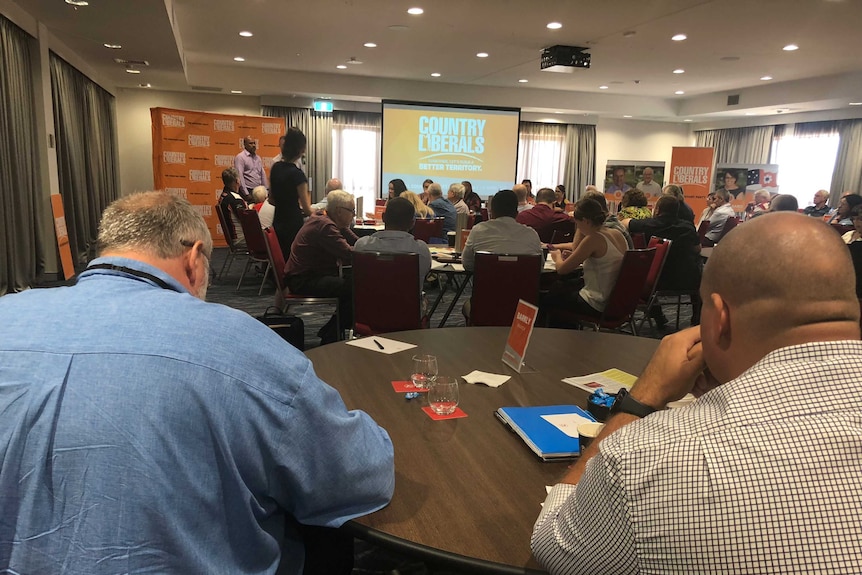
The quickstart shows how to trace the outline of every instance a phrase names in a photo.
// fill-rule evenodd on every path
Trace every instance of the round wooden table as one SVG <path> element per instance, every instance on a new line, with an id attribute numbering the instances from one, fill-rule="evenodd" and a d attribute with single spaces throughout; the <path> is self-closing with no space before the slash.
<path id="1" fill-rule="evenodd" d="M 542 573 L 529 548 L 532 527 L 546 494 L 545 486 L 554 484 L 567 468 L 569 462 L 542 462 L 522 441 L 499 422 L 493 413 L 498 407 L 573 404 L 586 406 L 587 393 L 560 381 L 565 377 L 585 375 L 614 367 L 639 375 L 657 346 L 658 340 L 621 335 L 556 329 L 534 329 L 525 362 L 533 372 L 517 374 L 500 361 L 509 328 L 493 327 L 464 327 L 397 332 L 387 338 L 417 344 L 415 348 L 389 356 L 338 342 L 306 352 L 320 378 L 339 390 L 348 408 L 364 410 L 389 432 L 395 451 L 396 489 L 391 503 L 384 509 L 352 521 L 347 526 L 356 536 L 395 548 L 427 560 L 465 570 L 493 573 Z M 460 407 L 469 415 L 465 418 L 433 422 L 421 409 L 427 402 L 423 395 L 410 401 L 392 389 L 391 381 L 410 379 L 413 354 L 426 353 L 437 355 L 440 374 L 462 376 L 476 370 L 513 376 L 499 388 L 461 383 Z"/>

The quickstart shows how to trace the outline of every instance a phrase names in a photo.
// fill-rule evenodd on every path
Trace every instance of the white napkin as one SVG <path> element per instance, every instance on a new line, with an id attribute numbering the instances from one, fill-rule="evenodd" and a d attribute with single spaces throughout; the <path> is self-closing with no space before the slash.
<path id="1" fill-rule="evenodd" d="M 469 374 L 463 376 L 463 378 L 467 383 L 478 384 L 484 384 L 490 387 L 498 387 L 510 379 L 511 376 L 489 373 L 475 370 Z"/>

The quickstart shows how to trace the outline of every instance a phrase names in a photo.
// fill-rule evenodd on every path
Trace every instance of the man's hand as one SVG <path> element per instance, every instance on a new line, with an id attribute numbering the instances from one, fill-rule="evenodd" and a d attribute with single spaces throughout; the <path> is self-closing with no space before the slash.
<path id="1" fill-rule="evenodd" d="M 631 390 L 631 395 L 637 400 L 656 409 L 662 409 L 670 402 L 680 399 L 691 391 L 698 377 L 702 375 L 705 368 L 700 340 L 700 327 L 696 326 L 665 337 L 662 341 L 649 363 Z M 704 386 L 708 385 L 705 379 Z"/>

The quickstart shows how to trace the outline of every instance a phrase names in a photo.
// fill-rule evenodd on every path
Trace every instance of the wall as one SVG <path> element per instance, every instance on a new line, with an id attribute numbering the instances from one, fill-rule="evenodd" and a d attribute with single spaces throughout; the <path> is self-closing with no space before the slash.
<path id="1" fill-rule="evenodd" d="M 169 92 L 144 89 L 130 89 L 120 88 L 116 93 L 118 137 L 118 147 L 120 170 L 120 193 L 125 194 L 141 190 L 149 190 L 153 188 L 152 150 L 152 137 L 150 108 L 161 107 L 230 114 L 260 116 L 260 101 L 259 97 L 185 92 Z"/>
<path id="2" fill-rule="evenodd" d="M 609 160 L 627 160 L 640 161 L 651 160 L 664 161 L 669 168 L 673 147 L 694 146 L 694 137 L 689 124 L 642 121 L 627 119 L 615 119 L 599 118 L 596 127 L 596 174 L 594 183 L 602 190 L 606 165 Z"/>

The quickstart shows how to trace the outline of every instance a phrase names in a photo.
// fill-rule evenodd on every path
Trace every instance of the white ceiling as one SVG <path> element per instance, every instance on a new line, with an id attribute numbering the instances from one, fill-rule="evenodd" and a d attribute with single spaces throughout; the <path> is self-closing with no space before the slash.
<path id="1" fill-rule="evenodd" d="M 117 88 L 149 83 L 156 89 L 185 90 L 204 87 L 230 94 L 231 89 L 265 97 L 316 96 L 365 101 L 394 98 L 517 106 L 526 110 L 679 120 L 774 114 L 780 108 L 791 112 L 847 108 L 849 101 L 862 101 L 862 0 L 603 0 L 318 0 L 301 2 L 278 0 L 91 0 L 88 7 L 74 8 L 61 0 L 29 0 L 20 5 Z M 540 49 L 556 44 L 589 46 L 593 68 L 565 74 L 539 71 Z M 114 58 L 149 61 L 142 74 L 130 75 Z M 733 93 L 741 93 L 739 106 L 727 106 L 726 97 Z M 420 5 L 426 13 L 412 17 L 405 10 Z M 672 34 L 687 33 L 688 40 L 673 43 Z M 336 69 L 352 57 L 364 63 Z M 545 28 L 552 20 L 563 24 L 559 31 Z M 105 49 L 104 42 L 122 44 L 122 50 Z M 793 42 L 801 49 L 788 53 L 781 48 Z M 241 29 L 255 33 L 251 39 L 238 36 Z M 364 42 L 375 42 L 378 48 L 363 48 Z M 476 58 L 479 51 L 490 53 L 489 58 Z"/>

